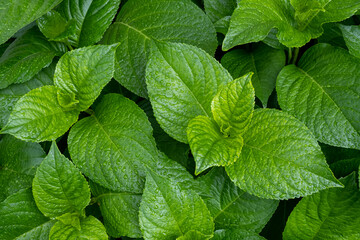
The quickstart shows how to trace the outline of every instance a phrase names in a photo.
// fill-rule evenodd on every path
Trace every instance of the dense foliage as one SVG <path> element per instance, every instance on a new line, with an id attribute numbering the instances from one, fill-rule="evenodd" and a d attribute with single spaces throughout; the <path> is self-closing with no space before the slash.
<path id="1" fill-rule="evenodd" d="M 358 177 L 360 158 L 360 0 L 67 0 L 0 0 L 0 239 L 145 239 L 174 240 L 300 239 L 353 240 L 360 239 L 360 193 L 358 187 Z"/>

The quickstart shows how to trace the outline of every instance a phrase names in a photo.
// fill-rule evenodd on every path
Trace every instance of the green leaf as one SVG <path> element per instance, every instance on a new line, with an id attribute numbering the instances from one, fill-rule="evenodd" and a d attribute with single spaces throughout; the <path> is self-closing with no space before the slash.
<path id="1" fill-rule="evenodd" d="M 204 0 L 204 5 L 205 11 L 208 16 L 213 23 L 214 23 L 223 18 L 227 16 L 231 16 L 237 5 L 237 0 Z"/>
<path id="2" fill-rule="evenodd" d="M 19 239 L 36 239 L 43 240 L 48 239 L 49 230 L 53 223 L 53 222 L 41 214 L 36 205 L 32 196 L 31 189 L 25 189 L 14 194 L 10 196 L 4 201 L 0 205 L 0 239 L 6 240 Z"/>
<path id="3" fill-rule="evenodd" d="M 110 44 L 119 42 L 120 44 L 116 54 L 117 64 L 116 62 L 115 79 L 125 87 L 136 94 L 143 97 L 147 97 L 147 91 L 145 81 L 145 70 L 148 57 L 152 44 L 152 40 L 187 43 L 201 48 L 213 55 L 217 46 L 217 42 L 215 28 L 209 19 L 201 9 L 189 0 L 129 0 L 121 9 L 116 19 L 104 36 L 103 42 Z"/>
<path id="4" fill-rule="evenodd" d="M 236 240 L 240 239 L 249 240 L 267 240 L 256 233 L 255 233 L 241 229 L 222 229 L 214 232 L 214 238 L 211 239 L 214 240 Z"/>
<path id="5" fill-rule="evenodd" d="M 280 71 L 285 65 L 286 56 L 283 50 L 280 50 L 269 47 L 264 44 L 259 44 L 250 50 L 250 51 L 242 49 L 237 49 L 225 54 L 221 61 L 222 65 L 229 71 L 233 78 L 237 78 L 252 71 L 255 74 L 250 78 L 255 90 L 255 95 L 261 100 L 263 107 L 267 106 L 268 99 L 275 87 L 276 79 Z"/>
<path id="6" fill-rule="evenodd" d="M 243 140 L 240 135 L 232 136 L 224 135 L 220 130 L 218 125 L 210 118 L 203 116 L 198 116 L 190 121 L 187 129 L 188 139 L 196 164 L 195 174 L 197 175 L 212 166 L 227 166 L 235 162 L 239 157 L 243 144 Z"/>
<path id="7" fill-rule="evenodd" d="M 60 0 L 31 0 L 25 2 L 21 0 L 12 0 L 14 1 L 1 0 L 0 3 L 0 44 L 5 42 L 14 34 L 20 29 L 38 18 L 50 10 L 62 1 Z"/>
<path id="8" fill-rule="evenodd" d="M 46 39 L 36 28 L 33 28 L 17 39 L 8 47 L 0 59 L 0 89 L 5 88 L 11 84 L 16 83 L 23 83 L 29 80 L 33 77 L 43 68 L 50 64 L 55 56 L 60 56 L 66 51 L 65 46 L 61 43 L 49 43 Z"/>
<path id="9" fill-rule="evenodd" d="M 55 68 L 55 64 L 51 64 L 50 66 L 42 70 L 30 80 L 26 82 L 19 84 L 15 84 L 11 85 L 4 89 L 0 89 L 0 128 L 4 127 L 8 120 L 9 116 L 15 105 L 18 100 L 24 95 L 33 89 L 43 86 L 48 85 L 53 85 L 53 77 Z"/>
<path id="10" fill-rule="evenodd" d="M 19 140 L 9 135 L 5 135 L 0 142 L 0 202 L 9 196 L 17 192 L 22 189 L 31 188 L 33 178 L 35 174 L 36 169 L 46 155 L 45 153 L 39 144 L 26 142 Z"/>
<path id="11" fill-rule="evenodd" d="M 178 43 L 157 43 L 157 49 L 152 51 L 146 71 L 146 79 L 149 93 L 149 97 L 154 110 L 154 114 L 161 127 L 172 137 L 181 142 L 187 143 L 186 129 L 190 120 L 199 115 L 212 116 L 211 109 L 211 101 L 221 87 L 232 80 L 230 74 L 214 59 L 202 50 L 192 46 Z"/>
<path id="12" fill-rule="evenodd" d="M 68 39 L 71 35 L 75 34 L 75 21 L 68 21 L 60 15 L 57 11 L 53 10 L 47 13 L 38 19 L 37 20 L 37 24 L 41 32 L 51 41 L 62 41 L 66 43 Z"/>
<path id="13" fill-rule="evenodd" d="M 54 78 L 54 82 L 56 86 L 68 93 L 75 94 L 76 98 L 79 102 L 78 110 L 82 111 L 87 110 L 100 94 L 102 89 L 112 78 L 114 70 L 114 60 L 116 45 L 106 46 L 98 45 L 74 50 L 63 55 L 56 67 Z"/>
<path id="14" fill-rule="evenodd" d="M 312 239 L 326 239 L 330 240 L 349 239 L 359 239 L 360 236 L 358 228 L 360 221 L 359 215 L 360 213 L 360 193 L 357 187 L 355 174 L 352 174 L 347 177 L 340 180 L 345 186 L 345 188 L 338 188 L 325 190 L 310 196 L 303 198 L 297 205 L 290 215 L 287 222 L 283 235 L 285 240 L 289 239 L 294 240 L 299 239 L 303 240 Z"/>
<path id="15" fill-rule="evenodd" d="M 318 42 L 321 43 L 327 43 L 332 45 L 333 46 L 341 47 L 346 49 L 346 44 L 344 39 L 343 34 L 339 27 L 339 24 L 337 23 L 329 23 L 323 25 L 324 33 L 318 38 Z"/>
<path id="16" fill-rule="evenodd" d="M 54 86 L 44 86 L 33 90 L 32 90 L 19 99 L 14 108 L 10 116 L 7 124 L 1 131 L 1 133 L 7 133 L 13 135 L 18 138 L 27 141 L 35 141 L 39 142 L 44 141 L 54 140 L 64 134 L 78 119 L 79 111 L 70 109 L 70 111 L 61 107 L 57 99 L 57 95 L 60 90 Z"/>
<path id="17" fill-rule="evenodd" d="M 344 177 L 359 169 L 360 163 L 360 157 L 356 157 L 358 158 L 353 158 L 340 160 L 334 163 L 330 164 L 330 167 L 334 174 L 337 178 Z"/>
<path id="18" fill-rule="evenodd" d="M 288 47 L 300 47 L 304 45 L 312 39 L 320 36 L 323 32 L 322 26 L 324 23 L 341 21 L 353 15 L 360 7 L 360 3 L 356 0 L 324 0 L 320 1 L 314 0 L 309 0 L 305 1 L 301 0 L 282 1 L 276 0 L 242 0 L 232 15 L 229 30 L 224 40 L 223 49 L 228 50 L 235 46 L 258 41 L 264 40 L 272 28 L 278 29 L 277 37 L 281 43 Z"/>
<path id="19" fill-rule="evenodd" d="M 213 168 L 209 173 L 197 179 L 197 186 L 196 190 L 206 204 L 215 222 L 215 229 L 225 229 L 234 228 L 252 231 L 259 233 L 275 211 L 278 205 L 278 201 L 258 198 L 247 193 L 239 189 L 227 176 L 223 168 Z"/>
<path id="20" fill-rule="evenodd" d="M 87 0 L 83 1 L 69 0 L 65 0 L 57 7 L 57 11 L 68 21 L 72 21 L 71 20 L 75 22 L 75 35 L 70 38 L 70 42 L 73 46 L 80 47 L 88 46 L 93 44 L 99 41 L 108 27 L 111 23 L 119 7 L 121 0 Z"/>
<path id="21" fill-rule="evenodd" d="M 50 240 L 76 239 L 80 239 L 101 240 L 107 240 L 108 238 L 105 228 L 99 220 L 92 216 L 85 217 L 87 218 L 80 219 L 81 230 L 79 230 L 70 224 L 64 224 L 63 222 L 59 221 L 53 226 L 50 232 Z"/>
<path id="22" fill-rule="evenodd" d="M 359 86 L 360 80 L 360 60 L 348 54 L 346 50 L 339 48 L 333 47 L 327 44 L 319 44 L 310 48 L 302 57 L 297 66 L 293 65 L 286 66 L 280 73 L 277 80 L 277 90 L 279 103 L 282 109 L 288 112 L 305 123 L 307 127 L 311 130 L 319 141 L 330 145 L 348 148 L 353 148 L 360 149 L 360 123 L 358 120 L 360 117 L 360 90 Z"/>
<path id="23" fill-rule="evenodd" d="M 342 33 L 347 47 L 348 47 L 350 54 L 358 58 L 360 58 L 360 26 L 349 26 L 338 24 L 340 25 L 338 25 Z"/>
<path id="24" fill-rule="evenodd" d="M 94 195 L 96 200 L 99 204 L 101 213 L 104 219 L 104 224 L 107 231 L 110 236 L 115 237 L 127 236 L 133 238 L 138 238 L 142 237 L 139 224 L 139 208 L 142 194 L 138 193 L 126 192 L 115 192 L 108 189 L 102 187 L 96 183 L 90 182 L 91 190 Z"/>
<path id="25" fill-rule="evenodd" d="M 55 142 L 53 142 L 50 150 L 47 156 L 38 168 L 32 185 L 34 198 L 37 205 L 40 210 L 45 216 L 53 218 L 69 212 L 76 212 L 81 214 L 90 201 L 90 190 L 86 180 L 76 168 L 71 161 L 61 154 Z"/>
<path id="26" fill-rule="evenodd" d="M 140 225 L 145 239 L 174 239 L 185 235 L 190 231 L 195 230 L 207 237 L 202 239 L 209 239 L 212 237 L 214 229 L 214 224 L 210 213 L 202 199 L 193 191 L 189 190 L 184 190 L 175 182 L 154 173 L 149 172 L 147 178 L 143 196 L 140 206 L 140 214 L 139 212 Z"/>
<path id="27" fill-rule="evenodd" d="M 158 160 L 158 154 L 155 142 L 152 136 L 152 128 L 144 112 L 133 102 L 118 94 L 107 94 L 97 106 L 94 114 L 81 120 L 72 127 L 68 139 L 68 146 L 71 157 L 76 166 L 87 176 L 95 182 L 109 189 L 116 191 L 141 193 L 144 185 L 145 171 L 144 164 L 153 165 Z"/>
<path id="28" fill-rule="evenodd" d="M 233 136 L 233 137 L 242 135 L 246 131 L 248 126 L 250 123 L 253 114 L 255 102 L 255 94 L 254 89 L 251 82 L 252 73 L 243 76 L 229 83 L 222 88 L 218 92 L 213 99 L 211 105 L 211 109 L 213 117 L 216 122 L 220 127 L 220 130 L 223 134 Z"/>
<path id="29" fill-rule="evenodd" d="M 323 154 L 316 140 L 304 124 L 295 118 L 281 111 L 268 109 L 255 110 L 252 121 L 248 130 L 243 136 L 244 144 L 240 157 L 234 164 L 225 169 L 234 183 L 243 190 L 249 193 L 263 198 L 278 199 L 286 199 L 309 195 L 324 189 L 332 187 L 343 187 L 333 175 L 326 162 Z"/>

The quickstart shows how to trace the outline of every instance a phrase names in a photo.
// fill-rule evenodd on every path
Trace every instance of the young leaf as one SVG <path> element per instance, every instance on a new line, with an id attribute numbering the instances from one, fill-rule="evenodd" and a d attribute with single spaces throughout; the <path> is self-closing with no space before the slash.
<path id="1" fill-rule="evenodd" d="M 65 46 L 61 43 L 50 43 L 45 38 L 36 28 L 33 28 L 17 39 L 8 47 L 0 59 L 0 89 L 5 88 L 11 84 L 16 83 L 23 83 L 29 80 L 43 68 L 50 64 L 55 56 L 60 56 L 66 51 Z"/>
<path id="2" fill-rule="evenodd" d="M 47 13 L 37 20 L 37 24 L 41 32 L 51 41 L 62 41 L 66 43 L 71 35 L 75 34 L 75 22 L 73 21 L 68 21 L 60 15 L 57 11 L 53 10 Z"/>
<path id="3" fill-rule="evenodd" d="M 157 48 L 152 51 L 146 71 L 146 79 L 148 87 L 149 95 L 155 116 L 161 127 L 172 137 L 181 142 L 187 143 L 186 129 L 190 120 L 199 115 L 212 116 L 211 109 L 211 101 L 216 94 L 219 88 L 232 80 L 230 74 L 214 59 L 202 50 L 193 46 L 176 43 L 158 43 Z"/>
<path id="4" fill-rule="evenodd" d="M 53 77 L 55 68 L 55 64 L 51 64 L 50 66 L 42 70 L 30 80 L 24 83 L 11 85 L 4 89 L 0 89 L 0 102 L 3 104 L 0 104 L 0 128 L 4 127 L 7 122 L 11 112 L 13 109 L 17 101 L 24 95 L 33 89 L 43 86 L 48 85 L 53 85 Z"/>
<path id="5" fill-rule="evenodd" d="M 4 201 L 0 203 L 0 239 L 6 240 L 19 239 L 48 239 L 49 231 L 54 222 L 42 215 L 36 206 L 32 194 L 31 189 L 25 189 L 14 194 L 10 196 Z"/>
<path id="6" fill-rule="evenodd" d="M 278 205 L 278 201 L 274 200 L 262 199 L 251 195 L 239 189 L 227 176 L 223 168 L 213 168 L 209 173 L 197 179 L 197 186 L 196 190 L 206 204 L 215 222 L 215 229 L 228 229 L 233 228 L 256 232 L 259 233 L 275 211 Z"/>
<path id="7" fill-rule="evenodd" d="M 235 162 L 239 157 L 243 144 L 243 140 L 240 135 L 232 136 L 228 136 L 221 132 L 218 125 L 210 118 L 200 115 L 190 121 L 187 130 L 188 139 L 196 164 L 195 174 L 197 175 L 212 166 L 227 166 Z"/>
<path id="8" fill-rule="evenodd" d="M 149 171 L 147 178 L 143 196 L 140 206 L 140 214 L 139 212 L 140 225 L 145 239 L 185 239 L 189 239 L 189 236 L 181 238 L 183 236 L 187 234 L 197 234 L 195 233 L 188 233 L 190 231 L 195 230 L 202 234 L 205 237 L 201 239 L 209 239 L 212 237 L 214 229 L 214 224 L 210 213 L 202 199 L 193 191 L 189 190 L 184 190 L 175 182 Z"/>
<path id="9" fill-rule="evenodd" d="M 51 228 L 49 240 L 75 239 L 86 239 L 107 240 L 108 238 L 105 228 L 99 220 L 92 216 L 85 217 L 87 218 L 80 219 L 80 230 L 70 224 L 66 224 L 61 221 L 56 222 L 54 226 Z"/>
<path id="10" fill-rule="evenodd" d="M 293 65 L 286 66 L 280 73 L 277 80 L 277 86 L 278 100 L 282 109 L 290 113 L 305 123 L 307 127 L 311 130 L 319 141 L 330 145 L 348 148 L 353 148 L 360 149 L 360 123 L 358 120 L 360 117 L 360 89 L 358 86 L 360 82 L 360 60 L 352 56 L 344 49 L 333 47 L 327 44 L 317 44 L 309 49 L 302 57 L 297 66 Z"/>
<path id="11" fill-rule="evenodd" d="M 31 188 L 33 178 L 35 174 L 36 169 L 46 155 L 41 146 L 37 143 L 31 143 L 22 141 L 15 138 L 9 135 L 5 135 L 0 142 L 0 202 L 9 196 L 17 192 L 22 189 Z"/>
<path id="12" fill-rule="evenodd" d="M 349 26 L 338 24 L 340 25 L 338 25 L 342 33 L 347 47 L 348 47 L 350 54 L 351 54 L 356 57 L 360 58 L 360 26 Z"/>
<path id="13" fill-rule="evenodd" d="M 60 91 L 56 86 L 44 86 L 33 90 L 32 90 L 19 99 L 14 108 L 10 116 L 7 124 L 1 131 L 1 133 L 7 133 L 13 135 L 18 138 L 27 141 L 34 141 L 38 142 L 45 141 L 54 140 L 64 134 L 78 119 L 79 111 L 71 109 L 65 109 L 61 107 L 56 96 Z"/>
<path id="14" fill-rule="evenodd" d="M 107 94 L 97 106 L 94 114 L 89 117 L 83 119 L 74 125 L 70 131 L 68 141 L 69 151 L 72 159 L 77 167 L 87 176 L 95 182 L 111 190 L 123 192 L 132 192 L 141 193 L 144 185 L 145 171 L 144 164 L 151 165 L 157 162 L 158 154 L 155 141 L 152 136 L 152 128 L 144 112 L 133 102 L 118 94 Z"/>
<path id="15" fill-rule="evenodd" d="M 347 239 L 359 239 L 360 236 L 358 228 L 360 221 L 359 215 L 360 213 L 360 193 L 357 187 L 355 174 L 352 174 L 347 177 L 340 180 L 345 186 L 345 188 L 328 189 L 302 199 L 297 205 L 289 217 L 282 237 L 286 240 L 300 239 L 302 240 L 313 239 L 326 239 L 330 240 Z"/>
<path id="16" fill-rule="evenodd" d="M 247 74 L 229 83 L 219 90 L 219 91 L 212 100 L 211 107 L 212 114 L 214 119 L 220 128 L 220 130 L 223 134 L 233 136 L 233 137 L 242 135 L 246 131 L 248 126 L 250 123 L 253 114 L 255 102 L 255 94 L 254 89 L 251 82 L 251 78 L 252 74 Z"/>
<path id="17" fill-rule="evenodd" d="M 100 207 L 101 214 L 104 219 L 104 224 L 107 231 L 110 236 L 115 237 L 120 237 L 125 236 L 133 238 L 138 238 L 142 237 L 139 224 L 139 215 L 138 217 L 140 202 L 142 197 L 142 193 L 122 192 L 115 192 L 108 189 L 102 187 L 96 183 L 90 182 L 91 190 L 95 197 Z"/>
<path id="18" fill-rule="evenodd" d="M 263 198 L 276 199 L 286 199 L 309 195 L 326 188 L 342 186 L 333 175 L 328 166 L 317 142 L 311 133 L 302 122 L 287 114 L 277 110 L 263 109 L 255 110 L 250 126 L 243 136 L 244 144 L 240 157 L 234 164 L 225 169 L 234 183 L 243 190 L 249 193 Z"/>
<path id="19" fill-rule="evenodd" d="M 90 201 L 90 190 L 86 180 L 81 174 L 79 170 L 64 156 L 60 152 L 54 141 L 47 156 L 38 168 L 32 185 L 34 198 L 37 205 L 41 212 L 46 216 L 52 218 L 57 217 L 69 212 L 76 212 L 81 214 Z"/>
<path id="20" fill-rule="evenodd" d="M 0 44 L 5 42 L 15 33 L 20 29 L 38 18 L 50 10 L 61 2 L 61 0 L 33 0 L 27 1 L 17 0 L 9 1 L 5 0 L 1 0 L 0 5 Z"/>
<path id="21" fill-rule="evenodd" d="M 122 8 L 116 19 L 104 36 L 103 42 L 107 44 L 120 43 L 116 55 L 117 63 L 116 61 L 115 79 L 128 89 L 138 95 L 143 97 L 147 97 L 147 91 L 145 81 L 145 70 L 152 40 L 187 43 L 201 48 L 213 55 L 217 46 L 216 34 L 214 26 L 202 10 L 189 0 L 129 0 Z"/>
<path id="22" fill-rule="evenodd" d="M 228 50 L 234 46 L 264 40 L 272 28 L 278 29 L 277 37 L 281 43 L 288 47 L 300 47 L 304 45 L 313 38 L 317 38 L 323 33 L 322 24 L 330 22 L 334 22 L 341 21 L 353 15 L 360 7 L 360 3 L 356 0 L 335 0 L 319 1 L 313 0 L 309 1 L 297 0 L 286 1 L 280 0 L 242 0 L 233 14 L 231 18 L 229 30 L 224 40 L 223 49 Z"/>
<path id="23" fill-rule="evenodd" d="M 214 238 L 211 239 L 214 240 L 236 240 L 240 239 L 253 240 L 267 240 L 256 233 L 255 233 L 241 229 L 222 229 L 214 232 Z"/>
<path id="24" fill-rule="evenodd" d="M 261 100 L 263 107 L 267 106 L 268 99 L 275 87 L 276 79 L 280 71 L 285 65 L 286 56 L 283 50 L 275 49 L 264 44 L 258 44 L 251 50 L 237 49 L 225 54 L 221 61 L 222 65 L 226 68 L 233 77 L 233 78 L 237 78 L 252 71 L 255 74 L 250 78 L 255 90 L 255 95 Z"/>
<path id="25" fill-rule="evenodd" d="M 99 41 L 108 27 L 111 23 L 119 7 L 121 0 L 87 0 L 83 1 L 69 0 L 65 0 L 57 7 L 57 11 L 68 21 L 75 21 L 75 35 L 70 38 L 70 42 L 73 46 L 80 47 L 88 46 L 93 44 Z"/>
<path id="26" fill-rule="evenodd" d="M 55 85 L 66 92 L 75 95 L 77 100 L 79 101 L 78 108 L 81 111 L 87 110 L 100 94 L 102 89 L 112 78 L 114 70 L 114 60 L 116 45 L 106 46 L 98 45 L 79 49 L 66 53 L 59 61 L 56 67 L 54 78 Z"/>

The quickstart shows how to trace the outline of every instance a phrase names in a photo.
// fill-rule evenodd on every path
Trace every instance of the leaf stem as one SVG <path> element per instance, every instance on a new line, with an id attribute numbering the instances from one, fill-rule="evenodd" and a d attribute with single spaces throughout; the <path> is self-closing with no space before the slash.
<path id="1" fill-rule="evenodd" d="M 70 51 L 74 50 L 70 43 L 69 44 L 69 40 L 67 38 L 65 42 Z"/>
<path id="2" fill-rule="evenodd" d="M 90 115 L 93 115 L 94 113 L 94 111 L 93 110 L 89 108 L 90 109 L 85 110 L 84 112 Z"/>
<path id="3" fill-rule="evenodd" d="M 292 60 L 291 59 L 291 64 L 296 64 L 299 53 L 299 49 L 301 48 L 295 48 L 294 50 L 294 54 Z"/>
<path id="4" fill-rule="evenodd" d="M 288 61 L 287 59 L 288 64 L 290 64 L 292 57 L 292 48 L 289 47 L 288 50 Z"/>

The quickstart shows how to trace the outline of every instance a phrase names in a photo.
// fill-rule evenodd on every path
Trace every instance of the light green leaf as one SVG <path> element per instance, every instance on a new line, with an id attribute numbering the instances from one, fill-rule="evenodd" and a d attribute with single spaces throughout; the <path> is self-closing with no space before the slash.
<path id="1" fill-rule="evenodd" d="M 144 186 L 145 170 L 146 165 L 153 165 L 157 162 L 158 154 L 155 141 L 152 136 L 152 128 L 144 112 L 132 101 L 118 94 L 107 94 L 97 106 L 94 114 L 89 117 L 83 119 L 74 125 L 69 134 L 68 141 L 69 152 L 74 163 L 85 175 L 95 182 L 109 189 L 116 191 L 141 193 Z"/>
<path id="2" fill-rule="evenodd" d="M 4 240 L 21 239 L 36 239 L 43 240 L 48 239 L 48 231 L 53 222 L 49 219 L 42 215 L 36 206 L 32 194 L 31 189 L 26 189 L 18 192 L 10 196 L 4 201 L 0 205 L 0 239 Z"/>
<path id="3" fill-rule="evenodd" d="M 9 196 L 17 192 L 22 189 L 29 188 L 31 187 L 33 178 L 35 174 L 36 169 L 46 155 L 41 146 L 37 143 L 31 143 L 22 141 L 15 138 L 9 135 L 5 135 L 0 142 L 0 202 Z"/>
<path id="4" fill-rule="evenodd" d="M 226 174 L 223 168 L 213 168 L 209 173 L 197 179 L 197 186 L 196 190 L 206 204 L 215 222 L 215 229 L 228 229 L 233 228 L 256 232 L 259 233 L 274 213 L 278 205 L 278 201 L 258 198 L 243 191 L 236 187 Z"/>
<path id="5" fill-rule="evenodd" d="M 214 25 L 216 29 L 216 31 L 223 34 L 224 35 L 226 35 L 227 32 L 230 24 L 230 21 L 231 17 L 230 16 L 226 16 L 222 18 L 215 22 Z"/>
<path id="6" fill-rule="evenodd" d="M 43 86 L 48 85 L 53 85 L 53 77 L 55 68 L 55 64 L 51 64 L 50 66 L 42 70 L 30 80 L 26 82 L 19 84 L 15 84 L 11 85 L 4 89 L 0 89 L 0 128 L 4 127 L 8 120 L 9 116 L 15 105 L 18 100 L 24 95 L 33 89 Z"/>
<path id="7" fill-rule="evenodd" d="M 79 230 L 73 226 L 69 224 L 64 224 L 63 222 L 59 221 L 55 223 L 50 232 L 50 240 L 78 239 L 99 240 L 107 240 L 108 238 L 105 228 L 99 220 L 92 216 L 85 217 L 87 218 L 80 219 L 81 230 Z"/>
<path id="8" fill-rule="evenodd" d="M 202 239 L 209 239 L 212 237 L 214 229 L 214 224 L 210 213 L 202 199 L 193 191 L 189 190 L 184 190 L 175 182 L 149 171 L 147 178 L 143 196 L 140 206 L 140 211 L 139 216 L 141 229 L 144 235 L 144 239 L 174 239 L 185 235 L 190 231 L 195 230 L 207 237 Z"/>
<path id="9" fill-rule="evenodd" d="M 349 26 L 338 24 L 340 25 L 338 25 L 342 33 L 347 47 L 348 47 L 350 54 L 351 54 L 356 57 L 360 58 L 360 26 Z"/>
<path id="10" fill-rule="evenodd" d="M 68 21 L 60 15 L 57 11 L 53 10 L 47 13 L 38 19 L 37 20 L 37 24 L 41 32 L 51 41 L 62 41 L 66 43 L 71 35 L 75 34 L 75 21 Z"/>
<path id="11" fill-rule="evenodd" d="M 90 190 L 86 180 L 76 168 L 71 161 L 61 154 L 54 141 L 47 156 L 38 168 L 32 185 L 34 198 L 37 205 L 40 210 L 45 216 L 53 218 L 57 217 L 69 212 L 76 212 L 81 214 L 90 201 Z"/>
<path id="12" fill-rule="evenodd" d="M 70 38 L 70 42 L 73 46 L 80 47 L 88 46 L 93 44 L 99 41 L 108 27 L 111 23 L 119 7 L 121 0 L 86 0 L 82 1 L 72 0 L 65 0 L 57 7 L 57 11 L 68 21 L 72 21 L 71 20 L 75 22 L 75 35 Z"/>
<path id="13" fill-rule="evenodd" d="M 228 50 L 233 47 L 239 45 L 264 40 L 272 28 L 278 29 L 277 37 L 281 43 L 288 47 L 300 47 L 304 45 L 312 39 L 320 36 L 323 32 L 322 26 L 324 23 L 341 21 L 353 15 L 360 7 L 360 3 L 356 0 L 324 0 L 320 1 L 314 0 L 309 0 L 305 1 L 301 0 L 242 0 L 235 11 L 231 18 L 230 27 L 223 44 L 223 49 Z"/>
<path id="14" fill-rule="evenodd" d="M 202 50 L 193 46 L 176 43 L 157 43 L 157 49 L 152 51 L 146 71 L 146 79 L 149 93 L 149 97 L 154 110 L 154 114 L 161 127 L 172 137 L 181 142 L 187 143 L 186 129 L 190 120 L 199 115 L 212 116 L 211 109 L 211 101 L 221 87 L 232 80 L 230 75 L 216 60 Z"/>
<path id="15" fill-rule="evenodd" d="M 142 237 L 139 224 L 139 208 L 142 195 L 141 193 L 123 192 L 115 192 L 108 189 L 102 187 L 96 183 L 90 182 L 91 191 L 94 195 L 96 200 L 100 206 L 100 210 L 104 219 L 104 224 L 107 231 L 110 236 L 119 238 L 117 237 L 125 236 L 133 238 L 138 238 Z"/>
<path id="16" fill-rule="evenodd" d="M 116 45 L 106 46 L 100 45 L 88 47 L 74 50 L 65 54 L 59 61 L 56 67 L 54 78 L 55 85 L 66 92 L 71 94 L 75 94 L 76 98 L 79 102 L 78 109 L 81 111 L 87 110 L 100 94 L 102 89 L 112 78 L 114 70 L 114 60 Z"/>
<path id="17" fill-rule="evenodd" d="M 275 87 L 277 75 L 285 65 L 286 56 L 283 50 L 280 50 L 269 47 L 264 44 L 259 44 L 250 50 L 250 51 L 242 49 L 237 49 L 225 54 L 221 61 L 222 65 L 229 71 L 233 78 L 237 78 L 252 71 L 255 74 L 250 78 L 255 90 L 255 95 L 261 100 L 263 107 L 267 106 L 268 99 Z"/>
<path id="18" fill-rule="evenodd" d="M 206 13 L 212 22 L 214 23 L 223 18 L 227 16 L 231 16 L 237 5 L 237 0 L 204 0 L 204 8 Z"/>
<path id="19" fill-rule="evenodd" d="M 347 177 L 340 180 L 345 186 L 345 188 L 328 189 L 304 198 L 299 202 L 288 218 L 283 235 L 284 240 L 308 240 L 306 239 L 317 240 L 323 239 L 332 240 L 352 240 L 359 239 L 360 236 L 358 227 L 360 223 L 360 193 L 357 187 L 355 174 L 352 174 Z"/>
<path id="20" fill-rule="evenodd" d="M 253 114 L 255 102 L 255 94 L 254 89 L 251 82 L 251 78 L 252 74 L 249 73 L 229 83 L 219 90 L 219 91 L 212 100 L 211 107 L 212 114 L 214 119 L 220 128 L 220 130 L 223 134 L 228 135 L 233 137 L 242 135 L 246 131 L 248 126 L 250 123 Z"/>
<path id="21" fill-rule="evenodd" d="M 32 90 L 19 99 L 14 108 L 10 116 L 7 124 L 1 131 L 1 133 L 7 133 L 13 135 L 18 138 L 27 141 L 35 141 L 39 142 L 44 141 L 54 140 L 64 134 L 78 119 L 79 111 L 70 109 L 70 110 L 65 109 L 60 106 L 57 99 L 57 95 L 60 90 L 54 86 L 44 86 L 33 90 Z"/>
<path id="22" fill-rule="evenodd" d="M 23 83 L 29 80 L 33 77 L 43 68 L 50 64 L 55 56 L 60 56 L 66 51 L 65 46 L 61 43 L 51 43 L 47 41 L 45 37 L 41 34 L 37 28 L 33 28 L 17 39 L 8 47 L 0 59 L 0 89 L 5 88 L 11 84 L 16 83 Z"/>
<path id="23" fill-rule="evenodd" d="M 255 233 L 241 229 L 223 229 L 215 231 L 213 240 L 237 240 L 241 239 L 246 240 L 267 240 L 256 233 Z"/>
<path id="24" fill-rule="evenodd" d="M 31 0 L 27 1 L 17 0 L 10 1 L 6 0 L 0 0 L 0 44 L 5 42 L 14 34 L 20 29 L 38 18 L 50 10 L 62 1 L 60 0 Z"/>
<path id="25" fill-rule="evenodd" d="M 200 240 L 209 239 L 209 237 L 196 230 L 193 230 L 189 231 L 184 235 L 177 238 L 175 239 L 178 240 Z"/>
<path id="26" fill-rule="evenodd" d="M 187 130 L 188 139 L 196 164 L 195 174 L 197 175 L 212 166 L 227 166 L 235 162 L 239 157 L 243 144 L 243 140 L 240 135 L 232 136 L 225 135 L 220 130 L 219 126 L 210 118 L 200 115 L 190 121 Z"/>
<path id="27" fill-rule="evenodd" d="M 80 231 L 81 229 L 81 225 L 79 215 L 79 213 L 73 212 L 69 213 L 69 212 L 55 218 L 60 221 L 64 224 L 66 225 L 70 225 Z"/>
<path id="28" fill-rule="evenodd" d="M 324 189 L 332 187 L 343 187 L 333 175 L 326 162 L 323 154 L 316 140 L 304 124 L 295 118 L 281 111 L 268 109 L 255 110 L 252 121 L 247 132 L 243 135 L 244 145 L 239 159 L 232 165 L 225 169 L 234 183 L 243 190 L 249 193 L 263 198 L 276 199 L 286 199 L 309 195 Z"/>
<path id="29" fill-rule="evenodd" d="M 297 66 L 293 65 L 286 66 L 280 73 L 277 80 L 277 86 L 278 100 L 282 109 L 288 112 L 305 123 L 307 127 L 311 130 L 319 141 L 330 145 L 348 148 L 353 148 L 360 149 L 360 86 L 360 60 L 352 56 L 344 49 L 333 47 L 327 44 L 318 44 L 307 50 L 300 60 Z"/>
<path id="30" fill-rule="evenodd" d="M 116 19 L 104 36 L 103 42 L 107 44 L 120 43 L 116 56 L 117 60 L 115 74 L 115 79 L 128 89 L 138 95 L 143 97 L 147 97 L 147 91 L 145 81 L 145 70 L 148 57 L 151 47 L 152 40 L 187 43 L 201 48 L 213 55 L 217 46 L 217 42 L 215 28 L 209 19 L 201 9 L 189 0 L 129 0 L 121 9 Z"/>

